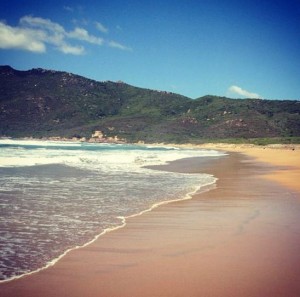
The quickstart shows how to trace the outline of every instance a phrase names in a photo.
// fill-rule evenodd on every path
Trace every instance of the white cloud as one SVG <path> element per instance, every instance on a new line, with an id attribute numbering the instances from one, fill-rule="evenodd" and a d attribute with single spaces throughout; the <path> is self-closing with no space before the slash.
<path id="1" fill-rule="evenodd" d="M 248 98 L 261 98 L 261 96 L 259 94 L 251 92 L 248 91 L 243 89 L 240 87 L 233 85 L 234 86 L 230 86 L 228 89 L 229 92 L 235 94 Z"/>
<path id="2" fill-rule="evenodd" d="M 21 26 L 30 27 L 47 30 L 47 31 L 64 34 L 65 32 L 64 28 L 60 25 L 57 23 L 50 21 L 52 20 L 46 19 L 41 18 L 39 17 L 25 16 L 21 18 L 20 21 Z"/>
<path id="3" fill-rule="evenodd" d="M 103 39 L 89 34 L 88 31 L 82 28 L 75 27 L 74 31 L 68 33 L 67 35 L 70 39 L 71 38 L 88 42 L 89 43 L 101 45 L 103 44 Z"/>
<path id="4" fill-rule="evenodd" d="M 102 38 L 92 35 L 85 29 L 77 26 L 73 31 L 66 31 L 64 27 L 57 23 L 45 18 L 29 16 L 23 16 L 19 22 L 19 26 L 13 27 L 6 24 L 0 21 L 0 49 L 17 49 L 24 50 L 36 53 L 45 53 L 48 46 L 50 46 L 65 54 L 81 55 L 85 53 L 84 43 L 93 44 L 99 46 L 101 46 L 105 44 L 110 47 L 122 50 L 131 50 L 130 48 L 114 41 L 106 41 Z M 108 32 L 108 29 L 104 27 L 101 23 L 97 22 L 96 25 L 98 29 L 103 32 Z"/>
<path id="5" fill-rule="evenodd" d="M 108 43 L 109 47 L 116 48 L 122 50 L 128 51 L 132 51 L 133 50 L 129 47 L 123 45 L 117 42 L 113 41 L 109 41 Z"/>
<path id="6" fill-rule="evenodd" d="M 95 25 L 98 30 L 103 33 L 108 33 L 108 28 L 106 28 L 103 24 L 99 22 L 95 22 Z"/>
<path id="7" fill-rule="evenodd" d="M 46 44 L 54 45 L 56 49 L 65 54 L 81 55 L 85 53 L 85 48 L 81 45 L 72 45 L 67 42 L 68 39 L 73 39 L 90 43 L 101 45 L 102 42 L 98 38 L 91 35 L 84 29 L 80 28 L 75 28 L 75 30 L 71 32 L 67 32 L 61 25 L 50 20 L 37 17 L 25 16 L 20 19 L 20 24 L 27 27 L 43 32 L 43 34 L 35 37 Z"/>
<path id="8" fill-rule="evenodd" d="M 58 49 L 62 52 L 66 54 L 81 55 L 85 53 L 85 50 L 83 46 L 71 46 L 67 44 L 62 44 Z"/>
<path id="9" fill-rule="evenodd" d="M 38 53 L 43 53 L 46 51 L 46 47 L 44 43 L 40 40 L 36 38 L 36 33 L 38 33 L 37 35 L 42 35 L 42 32 L 36 32 L 34 30 L 18 28 L 15 28 L 0 22 L 0 48 L 4 49 L 8 49 L 13 48 L 25 50 Z"/>

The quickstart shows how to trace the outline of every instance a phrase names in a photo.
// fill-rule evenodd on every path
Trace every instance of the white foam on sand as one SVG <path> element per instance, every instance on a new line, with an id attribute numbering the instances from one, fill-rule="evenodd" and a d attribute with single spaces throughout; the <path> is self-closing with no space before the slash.
<path id="1" fill-rule="evenodd" d="M 0 281 L 4 282 L 16 279 L 42 270 L 53 265 L 72 250 L 83 247 L 93 242 L 101 236 L 107 233 L 121 228 L 126 225 L 126 219 L 141 215 L 161 205 L 176 201 L 191 199 L 193 194 L 209 185 L 215 184 L 216 178 L 206 174 L 202 175 L 194 174 L 188 175 L 177 173 L 167 173 L 163 174 L 153 170 L 144 168 L 143 166 L 160 165 L 183 158 L 202 157 L 217 157 L 225 154 L 212 150 L 185 149 L 143 146 L 78 143 L 52 142 L 35 141 L 0 140 L 0 146 L 2 145 L 0 152 L 0 167 L 22 167 L 39 165 L 60 164 L 91 171 L 99 176 L 103 176 L 102 183 L 114 181 L 108 185 L 112 190 L 116 182 L 125 182 L 120 178 L 127 174 L 131 179 L 134 174 L 141 174 L 145 179 L 134 179 L 138 183 L 155 183 L 168 175 L 168 181 L 166 189 L 157 189 L 156 197 L 151 198 L 150 206 L 137 200 L 135 202 L 122 197 L 126 206 L 123 210 L 121 205 L 118 201 L 119 214 L 113 213 L 114 220 L 119 219 L 121 224 L 111 223 L 112 227 L 103 226 L 103 231 L 86 244 L 68 249 L 59 256 L 45 264 L 44 267 Z M 39 177 L 30 176 L 30 181 L 27 176 L 19 176 L 17 181 L 11 179 L 9 183 L 5 183 L 1 191 L 12 191 L 18 184 L 31 183 L 34 188 L 36 183 L 44 185 L 46 189 L 53 183 L 59 184 L 60 180 L 55 180 L 51 177 L 46 180 L 40 180 Z M 130 187 L 123 191 L 124 195 L 131 195 L 136 189 L 134 184 L 130 181 Z M 180 180 L 179 189 L 170 195 L 170 188 L 174 189 L 174 180 Z M 85 194 L 93 198 L 89 191 L 94 191 L 96 186 L 92 183 L 88 183 L 91 188 L 85 189 Z M 65 197 L 66 188 L 62 187 L 56 196 Z M 97 183 L 97 193 L 99 197 L 99 183 Z M 70 178 L 69 186 L 75 185 Z M 107 197 L 107 190 L 105 189 L 105 197 Z M 97 220 L 102 216 L 97 214 Z M 82 188 L 79 193 L 83 193 Z M 153 185 L 147 184 L 148 187 Z"/>
<path id="2" fill-rule="evenodd" d="M 140 216 L 153 210 L 163 205 L 192 199 L 194 194 L 201 192 L 201 190 L 205 192 L 215 188 L 217 179 L 210 175 L 213 179 L 213 181 L 206 183 L 208 184 L 203 184 L 199 186 L 192 191 L 186 194 L 184 197 L 176 199 L 165 201 L 159 202 L 154 204 L 149 208 L 128 216 L 119 216 L 120 224 L 116 226 L 110 227 L 103 230 L 100 234 L 96 235 L 93 239 L 86 243 L 80 246 L 76 246 L 69 249 L 65 251 L 60 255 L 56 258 L 50 261 L 44 266 L 35 270 L 3 280 L 0 280 L 0 283 L 10 282 L 42 271 L 48 268 L 53 266 L 57 263 L 69 253 L 72 251 L 88 246 L 93 243 L 101 237 L 108 233 L 124 228 L 127 224 L 128 219 Z"/>

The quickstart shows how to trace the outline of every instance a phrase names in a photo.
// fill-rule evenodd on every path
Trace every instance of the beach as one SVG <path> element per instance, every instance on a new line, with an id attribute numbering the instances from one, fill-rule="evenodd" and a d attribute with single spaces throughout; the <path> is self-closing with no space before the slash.
<path id="1" fill-rule="evenodd" d="M 230 152 L 227 156 L 213 159 L 208 163 L 198 162 L 197 158 L 183 160 L 155 168 L 181 172 L 201 172 L 211 174 L 218 178 L 216 185 L 205 188 L 191 199 L 162 205 L 144 214 L 127 219 L 126 226 L 100 237 L 90 245 L 72 251 L 51 267 L 20 279 L 0 284 L 0 296 L 29 297 L 46 296 L 129 297 L 168 296 L 211 297 L 295 297 L 300 296 L 300 192 L 299 184 L 300 160 L 299 150 L 243 147 L 212 147 Z"/>

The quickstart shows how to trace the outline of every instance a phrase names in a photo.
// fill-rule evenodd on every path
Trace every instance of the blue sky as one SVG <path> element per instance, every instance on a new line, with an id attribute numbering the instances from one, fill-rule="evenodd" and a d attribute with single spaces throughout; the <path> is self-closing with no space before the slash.
<path id="1" fill-rule="evenodd" d="M 116 81 L 120 80 L 135 86 L 174 92 L 193 98 L 209 94 L 237 98 L 254 97 L 270 99 L 300 99 L 300 0 L 249 0 L 244 1 L 228 0 L 219 1 L 213 0 L 162 0 L 158 1 L 132 0 L 68 1 L 0 0 L 0 65 L 9 65 L 20 70 L 35 68 L 43 68 L 70 72 L 100 81 L 109 80 Z"/>

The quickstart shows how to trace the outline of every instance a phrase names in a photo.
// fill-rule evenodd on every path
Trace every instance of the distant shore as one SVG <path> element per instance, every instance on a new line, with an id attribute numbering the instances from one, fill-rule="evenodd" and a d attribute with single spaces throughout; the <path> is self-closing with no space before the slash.
<path id="1" fill-rule="evenodd" d="M 219 150 L 223 150 L 231 152 L 237 152 L 245 154 L 254 158 L 258 161 L 266 164 L 270 164 L 274 166 L 279 166 L 278 168 L 267 174 L 263 177 L 276 181 L 285 186 L 297 191 L 300 191 L 300 145 L 275 144 L 271 145 L 263 146 L 252 145 L 216 144 L 205 144 L 198 147 L 209 148 Z"/>
<path id="2" fill-rule="evenodd" d="M 175 297 L 187 296 L 192 297 L 206 296 L 213 297 L 292 297 L 300 295 L 300 234 L 300 150 L 298 146 L 261 147 L 244 145 L 207 144 L 185 147 L 224 150 L 230 155 L 214 160 L 209 164 L 197 164 L 195 159 L 186 160 L 183 167 L 179 161 L 176 169 L 187 172 L 198 167 L 197 171 L 212 174 L 218 178 L 216 188 L 196 195 L 193 199 L 164 205 L 142 215 L 128 220 L 126 227 L 107 234 L 88 246 L 70 253 L 52 267 L 30 276 L 0 285 L 1 296 L 28 297 L 49 296 L 130 297 L 150 296 Z"/>
<path id="3" fill-rule="evenodd" d="M 222 138 L 218 141 L 210 142 L 198 143 L 180 143 L 154 142 L 148 143 L 142 140 L 134 142 L 127 141 L 126 139 L 118 138 L 117 136 L 111 137 L 107 137 L 100 131 L 96 131 L 89 137 L 63 137 L 59 136 L 41 137 L 37 138 L 32 136 L 15 138 L 7 136 L 1 136 L 0 140 L 10 139 L 34 141 L 51 141 L 76 142 L 80 143 L 84 142 L 89 143 L 96 143 L 125 144 L 148 145 L 170 146 L 185 147 L 191 147 L 198 148 L 196 147 L 227 149 L 238 149 L 258 147 L 264 148 L 281 149 L 292 149 L 290 150 L 300 149 L 300 145 L 299 141 L 291 142 L 290 137 L 288 143 L 285 143 L 284 138 L 271 138 L 263 139 L 259 138 L 250 140 L 243 142 L 242 141 L 238 142 L 222 141 Z M 262 144 L 256 144 L 260 140 L 265 142 Z"/>

